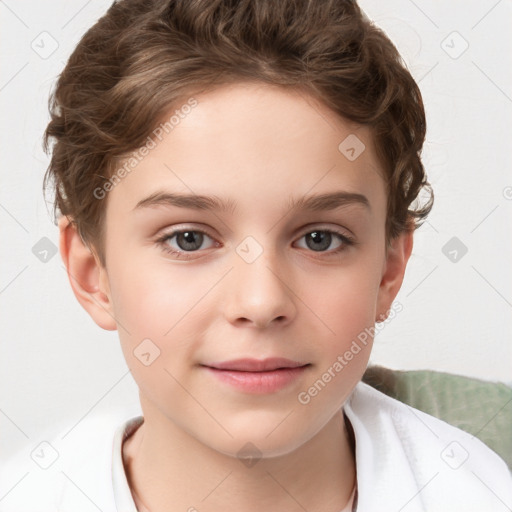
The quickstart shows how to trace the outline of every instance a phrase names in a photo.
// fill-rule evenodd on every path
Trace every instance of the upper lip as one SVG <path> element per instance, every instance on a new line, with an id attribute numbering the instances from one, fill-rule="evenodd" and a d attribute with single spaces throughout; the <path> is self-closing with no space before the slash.
<path id="1" fill-rule="evenodd" d="M 216 369 L 225 370 L 248 371 L 258 372 L 275 370 L 281 368 L 293 368 L 305 366 L 305 363 L 299 362 L 284 358 L 269 358 L 261 360 L 255 359 L 245 358 L 243 359 L 239 359 L 205 365 Z"/>

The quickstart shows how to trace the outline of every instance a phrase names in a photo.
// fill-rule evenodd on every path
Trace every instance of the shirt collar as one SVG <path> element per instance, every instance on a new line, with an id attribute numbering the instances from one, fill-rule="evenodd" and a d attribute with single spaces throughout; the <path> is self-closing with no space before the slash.
<path id="1" fill-rule="evenodd" d="M 123 442 L 134 433 L 137 428 L 142 424 L 144 420 L 143 416 L 136 416 L 122 423 L 117 429 L 114 436 L 112 455 L 112 481 L 115 504 L 118 511 L 127 512 L 137 512 L 137 508 L 134 502 L 128 482 L 123 462 Z"/>

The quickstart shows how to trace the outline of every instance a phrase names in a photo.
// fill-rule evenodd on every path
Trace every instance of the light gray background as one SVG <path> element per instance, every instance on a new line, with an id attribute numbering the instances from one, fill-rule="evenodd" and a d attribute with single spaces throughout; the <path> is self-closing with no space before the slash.
<path id="1" fill-rule="evenodd" d="M 423 159 L 437 198 L 429 221 L 416 233 L 414 249 L 402 290 L 397 298 L 405 308 L 378 334 L 371 362 L 399 369 L 434 369 L 491 380 L 511 381 L 512 279 L 512 176 L 511 172 L 512 70 L 510 65 L 512 5 L 510 0 L 447 1 L 361 0 L 362 9 L 394 40 L 422 91 L 427 113 L 428 131 Z M 97 327 L 74 298 L 59 254 L 41 262 L 31 250 L 45 236 L 57 246 L 59 236 L 41 192 L 42 179 L 48 160 L 41 149 L 41 137 L 48 119 L 47 100 L 52 84 L 81 35 L 110 6 L 110 1 L 22 1 L 0 0 L 1 32 L 0 100 L 2 111 L 2 154 L 0 198 L 1 261 L 0 282 L 0 313 L 2 344 L 0 363 L 0 451 L 5 457 L 22 447 L 34 446 L 67 425 L 107 409 L 138 404 L 137 389 L 122 356 L 116 332 L 106 332 Z M 442 249 L 455 236 L 460 248 L 449 247 Z M 467 253 L 462 256 L 460 244 L 467 246 Z"/>

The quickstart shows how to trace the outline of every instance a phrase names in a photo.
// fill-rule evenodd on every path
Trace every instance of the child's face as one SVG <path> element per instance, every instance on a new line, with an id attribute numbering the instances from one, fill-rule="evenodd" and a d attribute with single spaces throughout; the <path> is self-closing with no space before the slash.
<path id="1" fill-rule="evenodd" d="M 347 123 L 305 95 L 268 86 L 239 84 L 194 97 L 198 102 L 161 141 L 153 137 L 158 144 L 108 195 L 106 218 L 106 268 L 100 270 L 99 284 L 107 297 L 105 305 L 116 321 L 106 328 L 117 328 L 127 363 L 138 385 L 147 427 L 164 432 L 169 420 L 193 437 L 221 452 L 234 454 L 250 440 L 265 456 L 287 453 L 308 441 L 335 416 L 364 372 L 371 349 L 371 337 L 365 345 L 358 340 L 358 352 L 352 343 L 388 309 L 400 285 L 409 252 L 405 237 L 399 238 L 387 256 L 385 250 L 386 193 L 383 178 L 368 129 Z M 307 366 L 287 380 L 278 376 L 270 386 L 244 384 L 240 388 L 206 366 L 244 358 L 263 360 L 276 357 L 289 359 Z M 179 207 L 165 202 L 140 204 L 154 194 L 197 194 L 229 201 L 231 208 L 223 211 Z M 290 210 L 290 200 L 333 193 L 352 194 L 336 208 Z M 352 133 L 366 145 L 365 149 L 353 162 L 337 147 Z M 328 370 L 319 391 L 308 391 Z M 171 236 L 171 230 L 189 231 L 189 236 Z M 109 320 L 97 320 L 105 312 L 98 308 L 96 319 L 104 328 Z M 350 245 L 329 230 L 356 241 Z M 352 359 L 343 356 L 352 347 Z M 180 256 L 167 252 L 182 251 Z"/>

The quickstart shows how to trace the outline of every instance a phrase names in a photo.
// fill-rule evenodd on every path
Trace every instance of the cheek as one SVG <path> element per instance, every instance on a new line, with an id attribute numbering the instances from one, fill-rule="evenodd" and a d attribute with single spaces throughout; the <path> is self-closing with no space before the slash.
<path id="1" fill-rule="evenodd" d="M 157 401 L 162 397 L 178 396 L 179 388 L 172 376 L 182 381 L 182 374 L 186 369 L 183 361 L 192 361 L 195 347 L 193 340 L 188 337 L 186 327 L 194 317 L 193 305 L 198 301 L 198 291 L 178 277 L 179 272 L 167 273 L 162 272 L 154 265 L 144 270 L 118 267 L 111 277 L 111 290 L 115 317 L 117 322 L 122 351 L 129 368 L 140 389 L 148 396 Z"/>
<path id="2" fill-rule="evenodd" d="M 123 351 L 128 364 L 135 363 L 138 368 L 140 362 L 135 359 L 140 352 L 160 353 L 151 367 L 154 371 L 161 366 L 173 372 L 181 372 L 180 366 L 183 359 L 194 363 L 194 355 L 201 338 L 201 331 L 209 321 L 214 309 L 208 292 L 219 279 L 218 275 L 177 266 L 173 268 L 161 261 L 146 265 L 128 263 L 125 258 L 125 263 L 119 263 L 109 275 L 113 307 Z"/>
<path id="3" fill-rule="evenodd" d="M 347 273 L 341 273 L 337 280 L 332 279 L 321 288 L 322 293 L 310 294 L 311 310 L 318 312 L 323 324 L 322 335 L 317 337 L 317 362 L 316 371 L 298 396 L 298 402 L 313 411 L 315 415 L 324 416 L 325 422 L 342 405 L 366 369 L 370 355 L 373 341 L 373 332 L 379 279 L 379 275 L 368 267 L 362 265 L 361 268 L 352 267 Z"/>
<path id="4" fill-rule="evenodd" d="M 211 277 L 200 278 L 183 269 L 166 266 L 164 262 L 153 262 L 147 265 L 138 264 L 132 260 L 129 265 L 119 266 L 110 275 L 112 299 L 116 317 L 120 321 L 126 323 L 127 329 L 149 336 L 161 337 L 174 327 L 179 322 L 184 320 L 188 313 L 207 291 Z"/>
<path id="5" fill-rule="evenodd" d="M 377 261 L 367 262 L 361 259 L 361 261 L 344 269 L 340 268 L 336 275 L 329 275 L 317 282 L 315 287 L 311 287 L 308 296 L 308 305 L 313 312 L 326 323 L 326 333 L 331 333 L 334 344 L 341 342 L 345 343 L 358 335 L 365 328 L 374 325 L 380 279 Z"/>

